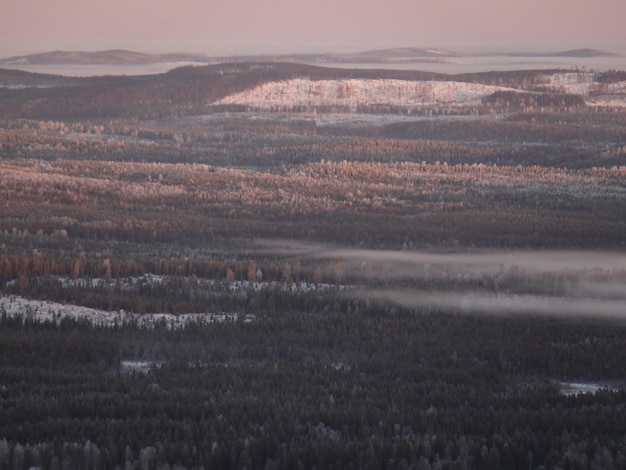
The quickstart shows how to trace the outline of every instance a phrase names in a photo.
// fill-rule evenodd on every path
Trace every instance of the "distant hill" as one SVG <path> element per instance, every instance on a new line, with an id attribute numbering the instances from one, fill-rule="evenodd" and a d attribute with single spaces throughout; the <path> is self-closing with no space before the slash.
<path id="1" fill-rule="evenodd" d="M 109 50 L 93 52 L 77 51 L 53 51 L 35 54 L 9 57 L 0 60 L 0 66 L 39 65 L 138 65 L 168 62 L 195 62 L 216 63 L 227 62 L 272 61 L 310 63 L 410 63 L 439 62 L 456 56 L 455 52 L 439 49 L 417 48 L 393 48 L 351 53 L 295 54 L 250 55 L 246 56 L 221 56 L 213 57 L 203 54 L 182 53 L 160 54 L 148 54 L 125 50 Z"/>
<path id="2" fill-rule="evenodd" d="M 0 59 L 0 66 L 14 67 L 40 65 L 145 65 L 163 63 L 204 63 L 208 64 L 252 62 L 287 62 L 317 65 L 366 64 L 397 65 L 457 62 L 465 55 L 450 50 L 430 48 L 403 47 L 372 50 L 350 53 L 277 54 L 222 56 L 210 56 L 205 54 L 189 53 L 150 54 L 118 49 L 93 52 L 77 51 L 54 51 Z M 567 57 L 571 58 L 610 57 L 616 54 L 596 49 L 584 48 L 553 52 L 513 52 L 503 54 L 513 57 Z M 478 52 L 477 56 L 489 56 L 495 54 Z"/>
<path id="3" fill-rule="evenodd" d="M 206 113 L 209 105 L 229 95 L 253 88 L 263 83 L 281 81 L 304 77 L 314 80 L 331 79 L 382 78 L 412 80 L 440 80 L 444 75 L 426 72 L 394 70 L 368 70 L 321 67 L 312 65 L 278 62 L 225 62 L 206 66 L 187 66 L 174 69 L 166 73 L 140 76 L 109 76 L 78 78 L 42 75 L 0 69 L 0 119 L 24 118 L 37 119 L 60 119 L 109 118 L 134 116 L 146 119 Z M 11 93 L 3 93 L 1 88 L 16 89 Z"/>
<path id="4" fill-rule="evenodd" d="M 400 91 L 404 97 L 418 92 L 426 96 L 418 99 L 426 100 L 431 95 L 445 102 L 467 100 L 469 93 L 477 99 L 495 91 L 490 85 L 517 87 L 521 84 L 543 83 L 545 74 L 558 72 L 564 74 L 562 70 L 528 70 L 449 75 L 440 73 L 379 68 L 322 67 L 318 65 L 267 61 L 269 62 L 230 62 L 201 66 L 190 65 L 173 69 L 166 73 L 134 76 L 107 76 L 78 78 L 30 73 L 21 71 L 0 69 L 0 119 L 69 119 L 126 118 L 153 119 L 205 114 L 219 110 L 237 110 L 246 108 L 246 100 L 223 100 L 227 97 L 250 91 L 264 84 L 283 84 L 299 79 L 306 80 L 305 89 L 331 86 L 327 94 L 331 103 L 335 96 L 339 100 L 359 91 L 364 95 L 373 81 L 388 80 L 422 82 L 410 85 L 388 82 L 379 93 L 388 102 L 393 91 L 386 86 L 394 85 L 396 99 Z M 354 90 L 349 92 L 333 81 L 357 80 L 370 82 L 348 83 Z M 612 74 L 597 78 L 606 81 L 622 80 L 621 75 Z M 291 106 L 300 104 L 296 98 L 283 103 Z M 396 57 L 406 56 L 410 51 L 396 51 Z M 566 78 L 561 78 L 559 88 L 567 85 Z M 514 100 L 509 95 L 493 98 Z M 560 102 L 567 96 L 557 96 Z M 451 82 L 438 84 L 433 82 Z"/>
<path id="5" fill-rule="evenodd" d="M 440 59 L 447 57 L 455 57 L 459 55 L 452 51 L 440 49 L 424 48 L 395 48 L 375 50 L 348 54 L 334 54 L 333 57 L 346 60 L 356 60 L 369 62 L 374 61 L 389 61 L 432 58 Z"/>
<path id="6" fill-rule="evenodd" d="M 4 88 L 9 89 L 34 88 L 65 87 L 80 85 L 83 82 L 77 78 L 46 74 L 28 72 L 17 69 L 5 69 L 0 66 L 0 89 Z"/>
<path id="7" fill-rule="evenodd" d="M 511 53 L 510 56 L 529 57 L 578 57 L 582 58 L 599 57 L 611 57 L 616 55 L 613 53 L 596 49 L 586 48 L 582 48 L 580 49 L 575 49 L 563 51 L 551 52 L 542 52 L 538 53 L 534 52 L 529 52 Z"/>
<path id="8" fill-rule="evenodd" d="M 95 52 L 75 51 L 55 51 L 0 59 L 0 65 L 78 65 L 133 65 L 150 64 L 164 62 L 208 62 L 208 56 L 201 54 L 182 53 L 166 54 L 148 54 L 124 50 L 107 50 Z"/>
<path id="9" fill-rule="evenodd" d="M 615 56 L 615 54 L 605 51 L 594 49 L 585 48 L 583 49 L 576 49 L 564 51 L 560 53 L 556 54 L 563 57 L 606 57 Z"/>
<path id="10" fill-rule="evenodd" d="M 448 50 L 428 48 L 391 48 L 349 53 L 291 54 L 213 57 L 213 62 L 223 62 L 271 61 L 292 62 L 314 64 L 325 64 L 329 63 L 338 64 L 350 64 L 354 63 L 381 64 L 421 63 L 438 62 L 444 62 L 459 56 L 457 53 Z"/>

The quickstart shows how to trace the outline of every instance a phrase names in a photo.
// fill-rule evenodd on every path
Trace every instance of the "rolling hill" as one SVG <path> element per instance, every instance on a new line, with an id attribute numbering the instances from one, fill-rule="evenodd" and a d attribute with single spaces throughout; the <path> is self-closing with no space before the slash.
<path id="1" fill-rule="evenodd" d="M 82 64 L 87 65 L 120 64 L 147 64 L 163 62 L 208 62 L 208 56 L 201 54 L 182 53 L 166 54 L 148 54 L 125 50 L 109 50 L 93 52 L 79 51 L 54 51 L 35 54 L 9 57 L 10 58 L 0 59 L 0 65 L 12 66 L 19 65 L 70 65 Z"/>

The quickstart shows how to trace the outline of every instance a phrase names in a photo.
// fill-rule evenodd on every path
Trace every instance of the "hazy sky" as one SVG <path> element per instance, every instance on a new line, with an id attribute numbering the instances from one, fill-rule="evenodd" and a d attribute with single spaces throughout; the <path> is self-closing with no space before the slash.
<path id="1" fill-rule="evenodd" d="M 350 50 L 396 46 L 468 48 L 477 45 L 494 49 L 513 46 L 518 49 L 596 47 L 601 44 L 626 44 L 626 0 L 277 0 L 0 0 L 0 47 L 6 51 L 30 52 L 54 49 L 89 50 L 120 47 L 145 51 L 198 51 L 216 53 L 280 52 Z"/>

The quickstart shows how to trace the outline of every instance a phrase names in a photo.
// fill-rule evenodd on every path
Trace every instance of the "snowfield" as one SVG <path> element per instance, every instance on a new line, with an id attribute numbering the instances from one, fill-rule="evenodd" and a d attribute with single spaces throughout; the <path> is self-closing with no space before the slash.
<path id="1" fill-rule="evenodd" d="M 165 324 L 169 328 L 179 327 L 192 323 L 205 323 L 229 321 L 236 321 L 241 317 L 244 322 L 253 322 L 257 317 L 253 314 L 243 314 L 228 312 L 204 312 L 180 314 L 160 313 L 139 314 L 134 312 L 101 310 L 83 306 L 57 303 L 52 301 L 27 299 L 16 295 L 0 296 L 0 316 L 5 315 L 11 318 L 19 316 L 36 321 L 54 321 L 58 324 L 63 318 L 70 318 L 80 320 L 87 320 L 97 326 L 121 326 L 125 324 L 136 324 L 141 327 L 151 328 L 158 324 Z M 281 283 L 275 281 L 264 282 L 235 281 L 227 285 L 227 290 L 234 291 L 249 289 L 257 291 L 267 288 L 278 288 L 295 293 L 335 289 L 346 290 L 349 286 L 343 285 L 337 286 L 303 282 Z M 74 278 L 62 276 L 57 277 L 63 287 L 79 287 L 85 285 L 107 285 L 112 288 L 118 281 L 122 290 L 131 290 L 141 284 L 159 284 L 164 281 L 163 276 L 149 274 L 141 277 L 120 279 L 86 278 Z M 207 281 L 204 287 L 209 288 L 217 281 Z M 17 282 L 14 280 L 7 283 L 9 285 Z"/>
<path id="2" fill-rule="evenodd" d="M 0 296 L 0 315 L 11 317 L 20 316 L 24 318 L 42 322 L 47 321 L 54 321 L 58 323 L 64 318 L 81 319 L 90 321 L 93 325 L 104 326 L 121 326 L 125 324 L 136 324 L 141 327 L 152 328 L 157 324 L 165 324 L 169 328 L 181 327 L 191 323 L 200 323 L 221 322 L 229 320 L 238 320 L 239 314 L 235 313 L 192 313 L 176 315 L 170 314 L 139 314 L 120 311 L 105 311 L 82 306 L 61 304 L 56 302 L 28 299 L 18 296 Z M 243 322 L 250 322 L 255 319 L 254 315 L 247 314 L 243 316 Z"/>
<path id="3" fill-rule="evenodd" d="M 327 80 L 293 79 L 291 80 L 265 83 L 255 88 L 223 98 L 214 104 L 219 105 L 244 105 L 263 110 L 271 110 L 278 111 L 296 107 L 308 107 L 339 106 L 348 108 L 354 113 L 362 106 L 384 105 L 408 108 L 424 108 L 438 106 L 471 106 L 481 104 L 481 99 L 497 91 L 524 91 L 516 88 L 454 81 L 414 81 L 390 79 L 355 79 Z M 595 81 L 596 74 L 592 72 L 564 72 L 546 76 L 548 88 L 556 92 L 583 95 L 589 105 L 626 107 L 626 81 L 603 86 Z"/>
<path id="4" fill-rule="evenodd" d="M 97 277 L 92 278 L 86 277 L 56 276 L 50 277 L 59 281 L 63 287 L 78 287 L 105 286 L 111 288 L 118 287 L 123 290 L 131 290 L 136 288 L 141 285 L 159 285 L 166 282 L 166 276 L 148 273 L 142 276 L 123 278 L 113 278 L 109 279 Z M 344 290 L 350 287 L 347 285 L 337 285 L 322 283 L 314 283 L 302 281 L 296 282 L 258 281 L 239 280 L 228 283 L 226 287 L 229 291 L 239 291 L 249 289 L 257 291 L 267 288 L 278 288 L 290 292 L 307 292 L 334 289 Z M 220 286 L 224 283 L 220 281 L 203 279 L 198 281 L 205 288 L 211 288 L 215 286 Z M 17 283 L 16 279 L 6 282 L 6 285 L 13 285 Z M 0 304 L 0 314 L 1 312 L 1 302 Z"/>
<path id="5" fill-rule="evenodd" d="M 413 81 L 389 79 L 356 79 L 315 81 L 307 79 L 292 79 L 292 80 L 266 83 L 255 88 L 229 96 L 215 103 L 219 105 L 230 104 L 246 105 L 267 109 L 294 106 L 348 106 L 355 112 L 359 106 L 384 105 L 411 107 L 419 107 L 441 105 L 466 105 L 479 104 L 482 98 L 497 91 L 515 89 L 504 87 L 453 81 Z"/>

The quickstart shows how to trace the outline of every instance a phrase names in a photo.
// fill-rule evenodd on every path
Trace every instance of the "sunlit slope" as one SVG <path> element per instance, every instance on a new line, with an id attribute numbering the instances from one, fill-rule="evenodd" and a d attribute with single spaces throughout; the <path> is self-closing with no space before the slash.
<path id="1" fill-rule="evenodd" d="M 465 81 L 450 79 L 427 80 L 375 79 L 366 78 L 317 80 L 302 78 L 264 83 L 254 88 L 230 95 L 215 103 L 226 105 L 243 105 L 265 110 L 288 110 L 305 107 L 342 107 L 353 112 L 362 111 L 371 106 L 387 105 L 393 107 L 402 107 L 406 110 L 440 105 L 451 106 L 478 106 L 482 104 L 496 105 L 500 102 L 522 105 L 556 105 L 567 106 L 588 104 L 602 106 L 626 106 L 626 80 L 608 84 L 597 81 L 601 78 L 592 73 L 573 73 L 545 73 L 533 87 L 522 84 L 516 87 L 490 84 L 486 81 Z"/>
<path id="2" fill-rule="evenodd" d="M 439 104 L 479 104 L 482 98 L 497 91 L 514 91 L 514 88 L 456 81 L 415 81 L 391 79 L 373 79 L 313 80 L 304 78 L 278 82 L 266 83 L 253 89 L 232 95 L 220 100 L 215 104 L 242 104 L 256 106 L 266 109 L 274 109 L 281 106 L 315 106 L 334 105 L 347 106 L 355 112 L 362 106 L 387 104 L 394 106 L 407 106 L 412 107 Z"/>

